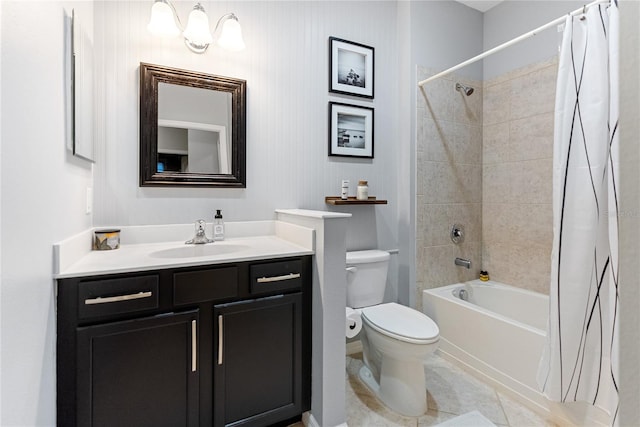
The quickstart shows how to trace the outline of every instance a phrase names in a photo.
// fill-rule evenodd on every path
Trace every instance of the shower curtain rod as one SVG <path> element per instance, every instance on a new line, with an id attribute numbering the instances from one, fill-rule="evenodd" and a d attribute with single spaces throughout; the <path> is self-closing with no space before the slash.
<path id="1" fill-rule="evenodd" d="M 450 73 L 502 50 L 513 45 L 536 35 L 542 31 L 564 22 L 567 16 L 565 15 L 531 31 L 493 48 L 459 64 L 419 82 L 418 85 L 420 88 L 427 83 Z M 610 3 L 610 0 L 596 0 L 568 14 L 573 16 L 585 13 L 588 8 L 595 5 L 607 3 Z"/>

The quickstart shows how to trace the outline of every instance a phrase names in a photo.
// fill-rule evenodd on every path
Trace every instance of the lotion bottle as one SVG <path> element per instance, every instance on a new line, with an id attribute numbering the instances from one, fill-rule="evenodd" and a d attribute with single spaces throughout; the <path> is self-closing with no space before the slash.
<path id="1" fill-rule="evenodd" d="M 224 224 L 222 215 L 220 210 L 218 209 L 214 218 L 213 225 L 213 241 L 220 241 L 224 240 Z"/>

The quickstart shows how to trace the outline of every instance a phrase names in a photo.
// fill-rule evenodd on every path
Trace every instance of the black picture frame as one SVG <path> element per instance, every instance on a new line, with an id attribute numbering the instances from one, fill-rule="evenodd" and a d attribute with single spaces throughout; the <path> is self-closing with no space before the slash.
<path id="1" fill-rule="evenodd" d="M 374 159 L 374 108 L 335 102 L 329 102 L 329 156 L 356 157 Z"/>
<path id="2" fill-rule="evenodd" d="M 375 50 L 373 47 L 358 43 L 334 37 L 329 37 L 329 92 L 349 95 L 371 99 L 374 99 L 375 57 L 374 59 Z"/>

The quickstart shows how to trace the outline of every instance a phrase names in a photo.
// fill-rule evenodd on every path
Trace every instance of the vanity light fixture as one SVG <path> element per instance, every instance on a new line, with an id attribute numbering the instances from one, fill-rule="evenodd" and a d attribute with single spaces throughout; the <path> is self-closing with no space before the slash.
<path id="1" fill-rule="evenodd" d="M 209 20 L 204 8 L 199 2 L 195 5 L 189 15 L 186 27 L 182 31 L 182 25 L 175 8 L 169 0 L 155 0 L 151 12 L 151 17 L 147 28 L 153 35 L 168 37 L 174 37 L 182 33 L 186 46 L 194 52 L 200 54 L 205 52 L 214 39 L 209 29 Z M 218 20 L 213 32 L 214 36 L 221 25 L 221 31 L 215 42 L 224 49 L 232 51 L 239 51 L 245 48 L 240 24 L 234 13 L 227 13 Z"/>

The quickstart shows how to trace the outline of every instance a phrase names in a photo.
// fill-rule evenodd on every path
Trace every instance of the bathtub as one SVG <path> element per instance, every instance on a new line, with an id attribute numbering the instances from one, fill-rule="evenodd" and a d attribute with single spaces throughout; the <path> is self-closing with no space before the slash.
<path id="1" fill-rule="evenodd" d="M 545 340 L 548 314 L 548 296 L 538 293 L 492 281 L 485 282 L 475 280 L 469 282 L 425 290 L 422 295 L 424 312 L 436 322 L 440 331 L 440 343 L 438 352 L 444 357 L 470 371 L 538 412 L 563 425 L 609 425 L 608 414 L 590 406 L 576 403 L 560 405 L 546 399 L 538 390 L 536 375 Z M 466 293 L 467 301 L 460 298 L 461 289 Z"/>

